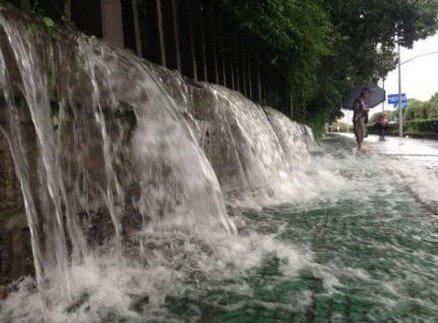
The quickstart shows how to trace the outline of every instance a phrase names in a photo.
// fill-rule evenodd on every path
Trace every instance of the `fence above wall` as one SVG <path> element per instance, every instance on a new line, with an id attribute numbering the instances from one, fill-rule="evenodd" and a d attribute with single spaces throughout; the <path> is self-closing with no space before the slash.
<path id="1" fill-rule="evenodd" d="M 145 59 L 179 71 L 184 75 L 195 80 L 219 84 L 240 92 L 250 99 L 263 105 L 268 105 L 283 112 L 293 118 L 292 98 L 288 85 L 287 78 L 275 64 L 277 55 L 261 45 L 257 39 L 231 19 L 222 7 L 220 1 L 210 0 L 39 0 L 37 4 L 56 20 L 67 14 L 79 29 L 87 34 L 102 38 L 120 47 L 129 49 Z M 36 5 L 36 0 L 12 0 L 16 4 L 25 9 Z"/>

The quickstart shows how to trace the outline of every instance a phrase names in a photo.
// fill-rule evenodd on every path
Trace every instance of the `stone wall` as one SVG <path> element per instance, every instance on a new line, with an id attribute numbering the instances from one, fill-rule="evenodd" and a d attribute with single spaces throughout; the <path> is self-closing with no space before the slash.
<path id="1" fill-rule="evenodd" d="M 8 142 L 2 132 L 0 132 L 0 285 L 18 278 L 23 275 L 32 273 L 33 269 L 32 256 L 28 229 L 24 211 L 24 205 L 19 183 L 15 174 L 13 159 L 10 151 Z"/>

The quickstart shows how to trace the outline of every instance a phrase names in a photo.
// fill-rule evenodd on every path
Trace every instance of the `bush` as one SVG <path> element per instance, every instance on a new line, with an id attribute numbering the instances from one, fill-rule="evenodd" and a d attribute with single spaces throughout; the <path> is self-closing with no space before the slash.
<path id="1" fill-rule="evenodd" d="M 404 123 L 404 134 L 410 136 L 420 138 L 425 138 L 438 139 L 438 119 L 425 119 L 421 120 L 408 121 Z M 399 125 L 396 123 L 391 123 L 388 130 L 388 134 L 396 136 L 399 135 Z M 369 133 L 373 134 L 377 134 L 377 129 L 373 124 L 368 126 Z"/>

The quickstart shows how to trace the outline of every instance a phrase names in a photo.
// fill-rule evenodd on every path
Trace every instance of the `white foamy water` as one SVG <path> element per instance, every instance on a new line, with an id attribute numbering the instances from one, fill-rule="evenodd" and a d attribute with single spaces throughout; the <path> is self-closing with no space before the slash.
<path id="1" fill-rule="evenodd" d="M 235 236 L 235 225 L 227 215 L 221 189 L 211 165 L 196 140 L 187 120 L 193 122 L 186 109 L 177 105 L 174 94 L 162 85 L 159 70 L 147 63 L 92 38 L 65 36 L 62 43 L 53 42 L 43 32 L 32 35 L 26 32 L 26 27 L 11 15 L 1 16 L 0 23 L 9 43 L 13 61 L 0 60 L 3 68 L 2 89 L 7 98 L 9 123 L 4 130 L 11 144 L 26 204 L 36 268 L 36 282 L 26 278 L 2 305 L 0 317 L 8 321 L 96 321 L 112 315 L 131 318 L 139 317 L 139 310 L 132 309 L 137 298 L 147 297 L 147 310 L 140 312 L 151 317 L 162 310 L 167 296 L 175 296 L 194 283 L 199 284 L 235 276 L 259 265 L 267 254 L 276 254 L 285 264 L 285 273 L 294 274 L 311 260 L 310 252 L 300 253 L 296 248 L 255 232 L 242 236 Z M 248 193 L 274 197 L 282 195 L 290 175 L 284 153 L 275 132 L 262 109 L 228 90 L 211 86 L 210 90 L 225 109 L 217 114 L 229 135 L 241 175 L 243 195 Z M 33 129 L 35 142 L 25 142 L 37 152 L 34 156 L 25 151 L 20 116 L 28 113 Z M 15 64 L 20 75 L 8 75 L 8 64 Z M 32 173 L 27 168 L 33 163 L 37 166 Z M 22 86 L 14 88 L 18 79 Z"/>
<path id="2" fill-rule="evenodd" d="M 353 142 L 337 137 L 327 138 L 322 148 L 318 147 L 309 128 L 293 122 L 278 112 L 258 106 L 238 93 L 216 85 L 204 84 L 192 86 L 175 73 L 164 70 L 92 38 L 66 36 L 60 41 L 48 41 L 47 35 L 28 35 L 24 26 L 12 16 L 1 16 L 0 24 L 7 36 L 12 55 L 0 55 L 2 93 L 6 97 L 8 125 L 2 129 L 8 137 L 26 205 L 27 220 L 31 231 L 36 277 L 23 279 L 0 305 L 0 320 L 22 322 L 102 322 L 122 320 L 139 322 L 207 320 L 235 310 L 254 316 L 247 308 L 268 311 L 297 315 L 310 312 L 313 305 L 340 298 L 344 305 L 358 293 L 357 304 L 365 300 L 394 317 L 393 311 L 407 302 L 415 303 L 427 313 L 433 311 L 436 283 L 427 281 L 437 272 L 432 246 L 435 240 L 424 230 L 431 225 L 430 207 L 436 199 L 434 162 L 429 160 L 414 167 L 401 158 L 383 156 L 377 152 L 364 156 L 355 152 Z M 35 142 L 25 142 L 21 119 L 29 117 Z M 17 75 L 11 75 L 11 64 L 18 66 L 20 87 L 16 87 Z M 378 311 L 367 314 L 366 319 L 383 321 Z M 345 310 L 332 317 L 351 315 Z M 29 146 L 38 153 L 30 154 Z"/>

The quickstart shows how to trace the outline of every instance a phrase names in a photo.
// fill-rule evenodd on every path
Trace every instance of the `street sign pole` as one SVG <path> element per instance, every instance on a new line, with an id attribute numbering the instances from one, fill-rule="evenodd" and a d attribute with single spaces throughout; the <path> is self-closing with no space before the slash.
<path id="1" fill-rule="evenodd" d="M 398 42 L 398 60 L 399 58 L 398 65 L 398 97 L 399 117 L 399 136 L 402 137 L 403 137 L 403 118 L 401 92 L 401 55 L 400 42 Z"/>

